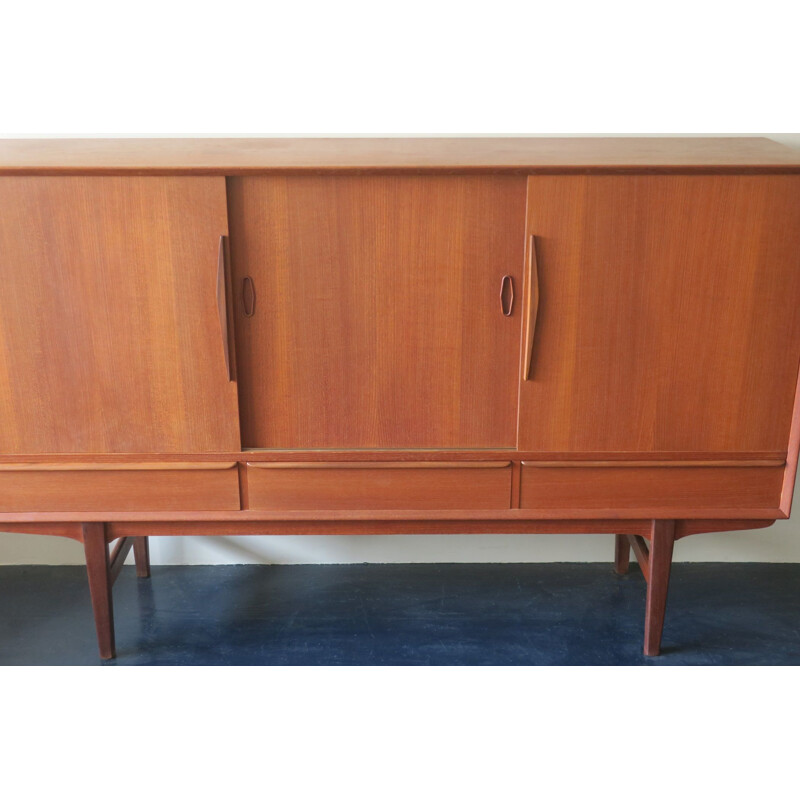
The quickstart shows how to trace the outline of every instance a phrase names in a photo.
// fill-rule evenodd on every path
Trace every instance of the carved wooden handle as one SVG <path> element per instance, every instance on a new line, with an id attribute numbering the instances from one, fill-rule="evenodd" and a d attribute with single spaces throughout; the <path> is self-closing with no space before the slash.
<path id="1" fill-rule="evenodd" d="M 254 315 L 255 305 L 255 293 L 254 284 L 252 278 L 248 276 L 243 278 L 242 285 L 242 300 L 243 312 L 246 317 L 251 317 Z"/>
<path id="2" fill-rule="evenodd" d="M 512 313 L 514 301 L 514 290 L 513 279 L 511 275 L 506 275 L 502 277 L 500 295 L 501 309 L 504 316 L 509 317 Z"/>
<path id="3" fill-rule="evenodd" d="M 232 374 L 229 347 L 229 334 L 227 304 L 226 277 L 226 235 L 220 235 L 219 240 L 217 278 L 217 301 L 218 311 L 226 370 L 229 381 L 233 379 Z"/>
<path id="4" fill-rule="evenodd" d="M 539 306 L 539 290 L 538 267 L 536 251 L 536 237 L 531 234 L 528 245 L 527 306 L 527 323 L 525 343 L 524 380 L 531 380 L 534 338 Z"/>

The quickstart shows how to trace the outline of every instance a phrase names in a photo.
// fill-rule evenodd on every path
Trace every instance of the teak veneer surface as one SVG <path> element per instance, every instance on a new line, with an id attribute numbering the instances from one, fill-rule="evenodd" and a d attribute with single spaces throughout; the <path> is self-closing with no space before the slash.
<path id="1" fill-rule="evenodd" d="M 152 512 L 173 512 L 237 511 L 240 506 L 238 471 L 233 465 L 223 468 L 213 465 L 207 469 L 189 468 L 159 470 L 151 469 L 88 469 L 68 470 L 28 469 L 0 471 L 0 512 L 36 511 L 45 512 L 103 512 L 148 510 Z"/>
<path id="2" fill-rule="evenodd" d="M 564 508 L 484 509 L 394 509 L 269 510 L 249 509 L 225 511 L 47 511 L 0 512 L 0 525 L 11 523 L 58 523 L 94 521 L 144 523 L 177 522 L 226 522 L 232 528 L 252 522 L 263 522 L 261 533 L 270 534 L 272 523 L 293 522 L 306 524 L 308 534 L 330 522 L 364 521 L 373 523 L 372 534 L 388 533 L 386 523 L 413 523 L 428 521 L 434 534 L 436 522 L 454 522 L 445 533 L 459 533 L 457 525 L 462 523 L 469 529 L 464 532 L 494 533 L 496 523 L 521 523 L 520 532 L 524 532 L 524 525 L 531 521 L 581 520 L 587 523 L 596 520 L 684 519 L 689 521 L 772 520 L 786 519 L 787 515 L 778 507 L 745 508 L 741 507 L 682 506 L 678 515 L 675 506 L 655 505 L 624 509 L 598 507 L 582 508 L 570 505 Z M 729 530 L 723 527 L 708 527 L 708 530 Z M 403 533 L 395 527 L 394 533 Z"/>
<path id="3" fill-rule="evenodd" d="M 38 461 L 13 463 L 9 462 L 0 463 L 0 472 L 13 471 L 130 471 L 195 470 L 221 470 L 235 467 L 237 462 L 233 461 L 178 461 L 174 462 L 164 461 L 121 461 L 117 460 L 107 462 L 86 460 L 78 462 L 67 461 L 59 462 L 42 462 Z"/>
<path id="4" fill-rule="evenodd" d="M 126 552 L 133 547 L 140 577 L 150 572 L 146 536 L 256 534 L 617 533 L 616 569 L 624 573 L 633 546 L 648 582 L 645 653 L 659 653 L 673 541 L 695 533 L 765 527 L 789 515 L 800 446 L 800 153 L 763 138 L 540 139 L 209 139 L 0 140 L 0 529 L 71 537 L 84 543 L 102 657 L 114 654 L 111 586 Z"/>
<path id="5" fill-rule="evenodd" d="M 518 451 L 510 449 L 472 451 L 468 450 L 339 450 L 335 449 L 315 450 L 276 450 L 266 449 L 196 454 L 198 453 L 82 454 L 80 463 L 100 463 L 108 465 L 147 464 L 157 468 L 162 464 L 198 463 L 202 465 L 212 462 L 253 462 L 279 464 L 297 462 L 316 464 L 322 462 L 363 462 L 368 457 L 370 462 L 377 465 L 388 462 L 424 462 L 432 464 L 451 461 L 461 464 L 519 460 L 544 464 L 563 463 L 570 466 L 626 463 L 630 465 L 655 466 L 687 465 L 708 466 L 777 466 L 787 462 L 787 451 L 753 452 L 585 452 L 578 453 Z M 0 468 L 14 468 L 20 464 L 41 464 L 61 468 L 66 464 L 75 464 L 74 455 L 52 453 L 48 454 L 0 454 Z"/>
<path id="6" fill-rule="evenodd" d="M 201 452 L 240 449 L 236 387 L 226 374 L 216 295 L 219 237 L 227 232 L 225 180 L 212 177 L 5 177 L 0 180 L 0 275 L 2 279 L 2 310 L 0 314 L 0 453 L 39 453 Z"/>
<path id="7" fill-rule="evenodd" d="M 564 468 L 528 466 L 522 466 L 521 485 L 521 507 L 538 509 L 575 507 L 584 509 L 613 507 L 619 509 L 655 507 L 672 508 L 673 518 L 685 518 L 685 509 L 712 508 L 777 508 L 780 504 L 784 467 L 672 467 L 668 468 L 611 466 Z"/>
<path id="8" fill-rule="evenodd" d="M 492 448 L 516 446 L 520 303 L 505 317 L 499 296 L 504 274 L 521 290 L 524 247 L 525 179 L 520 176 L 376 176 L 282 177 L 232 178 L 228 183 L 242 437 L 245 448 Z M 241 293 L 246 277 L 254 283 L 253 315 L 245 314 Z"/>
<path id="9" fill-rule="evenodd" d="M 337 534 L 412 533 L 482 533 L 483 523 L 422 521 L 413 522 L 403 521 L 379 523 L 381 530 L 376 530 L 375 525 L 365 520 L 329 520 L 312 529 L 307 522 L 289 521 L 261 523 L 257 521 L 237 522 L 204 521 L 186 522 L 115 522 L 106 525 L 110 539 L 128 535 L 142 537 L 153 535 L 231 535 L 240 534 L 259 535 L 267 531 L 272 534 L 315 533 Z M 505 533 L 632 533 L 647 536 L 651 520 L 593 520 L 551 520 L 503 521 L 497 522 Z M 764 528 L 775 524 L 773 519 L 728 519 L 724 520 L 683 520 L 676 529 L 676 538 L 714 531 L 734 531 Z M 82 524 L 78 522 L 30 522 L 24 523 L 2 522 L 7 532 L 23 532 L 38 535 L 53 535 L 82 540 Z M 444 529 L 438 529 L 437 524 L 443 524 Z"/>
<path id="10" fill-rule="evenodd" d="M 117 173 L 154 174 L 177 173 L 231 175 L 276 171 L 397 170 L 497 171 L 642 170 L 800 171 L 800 153 L 766 138 L 648 138 L 465 138 L 397 138 L 119 139 L 0 139 L 0 174 L 98 174 Z"/>
<path id="11" fill-rule="evenodd" d="M 800 358 L 800 176 L 573 176 L 531 176 L 528 183 L 528 232 L 535 242 L 539 296 L 530 379 L 521 381 L 519 449 L 549 451 L 767 451 L 787 448 Z"/>
<path id="12" fill-rule="evenodd" d="M 462 465 L 447 464 L 434 467 L 430 465 L 384 465 L 376 470 L 366 463 L 361 470 L 351 465 L 324 465 L 313 468 L 303 465 L 292 468 L 265 468 L 261 465 L 247 464 L 247 508 L 264 510 L 341 509 L 509 509 L 511 499 L 511 465 L 503 462 L 480 467 L 476 464 Z"/>

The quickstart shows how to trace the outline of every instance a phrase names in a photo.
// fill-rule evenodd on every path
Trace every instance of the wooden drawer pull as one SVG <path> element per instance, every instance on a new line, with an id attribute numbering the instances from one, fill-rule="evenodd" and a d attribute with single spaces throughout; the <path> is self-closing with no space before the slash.
<path id="1" fill-rule="evenodd" d="M 482 462 L 474 461 L 452 462 L 334 462 L 247 462 L 247 467 L 261 469 L 364 469 L 368 470 L 385 469 L 442 469 L 465 468 L 502 468 L 510 466 L 511 461 L 496 461 Z"/>
<path id="2" fill-rule="evenodd" d="M 237 462 L 22 462 L 12 463 L 0 463 L 0 472 L 72 472 L 95 471 L 166 471 L 189 470 L 222 470 L 231 469 L 236 466 Z"/>
<path id="3" fill-rule="evenodd" d="M 226 236 L 220 235 L 219 240 L 217 275 L 217 304 L 224 356 L 226 372 L 229 381 L 233 380 L 230 355 L 226 282 Z"/>

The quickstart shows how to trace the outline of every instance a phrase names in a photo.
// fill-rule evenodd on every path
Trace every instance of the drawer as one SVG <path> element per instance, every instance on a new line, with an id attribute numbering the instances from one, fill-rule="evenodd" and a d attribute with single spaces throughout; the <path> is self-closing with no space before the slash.
<path id="1" fill-rule="evenodd" d="M 780 503 L 784 466 L 715 466 L 711 467 L 691 466 L 608 466 L 592 467 L 570 466 L 537 466 L 523 462 L 521 477 L 521 507 L 540 509 L 611 509 L 621 511 L 627 509 L 674 509 L 679 516 L 680 509 L 777 509 Z"/>
<path id="2" fill-rule="evenodd" d="M 0 512 L 51 511 L 194 511 L 239 510 L 239 476 L 235 463 L 141 463 L 119 464 L 97 463 L 47 464 L 0 464 Z"/>
<path id="3" fill-rule="evenodd" d="M 354 462 L 274 463 L 261 462 L 246 464 L 246 501 L 249 509 L 268 510 L 370 510 L 415 509 L 509 509 L 511 494 L 511 462 L 411 462 Z"/>

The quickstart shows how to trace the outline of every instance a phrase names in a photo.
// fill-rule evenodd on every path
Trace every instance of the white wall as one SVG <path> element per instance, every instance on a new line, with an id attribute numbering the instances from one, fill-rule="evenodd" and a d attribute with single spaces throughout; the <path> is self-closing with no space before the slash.
<path id="1" fill-rule="evenodd" d="M 536 535 L 443 535 L 431 536 L 168 537 L 151 539 L 152 563 L 165 564 L 425 562 L 539 562 L 562 561 L 610 561 L 613 555 L 612 537 L 607 535 Z M 675 560 L 696 561 L 735 561 L 800 562 L 800 515 L 800 511 L 794 519 L 776 522 L 772 528 L 753 531 L 699 535 L 681 541 L 676 545 Z M 0 564 L 83 564 L 82 546 L 70 540 L 53 537 L 0 533 Z M 769 134 L 763 134 L 789 145 L 800 148 L 800 134 Z"/>

